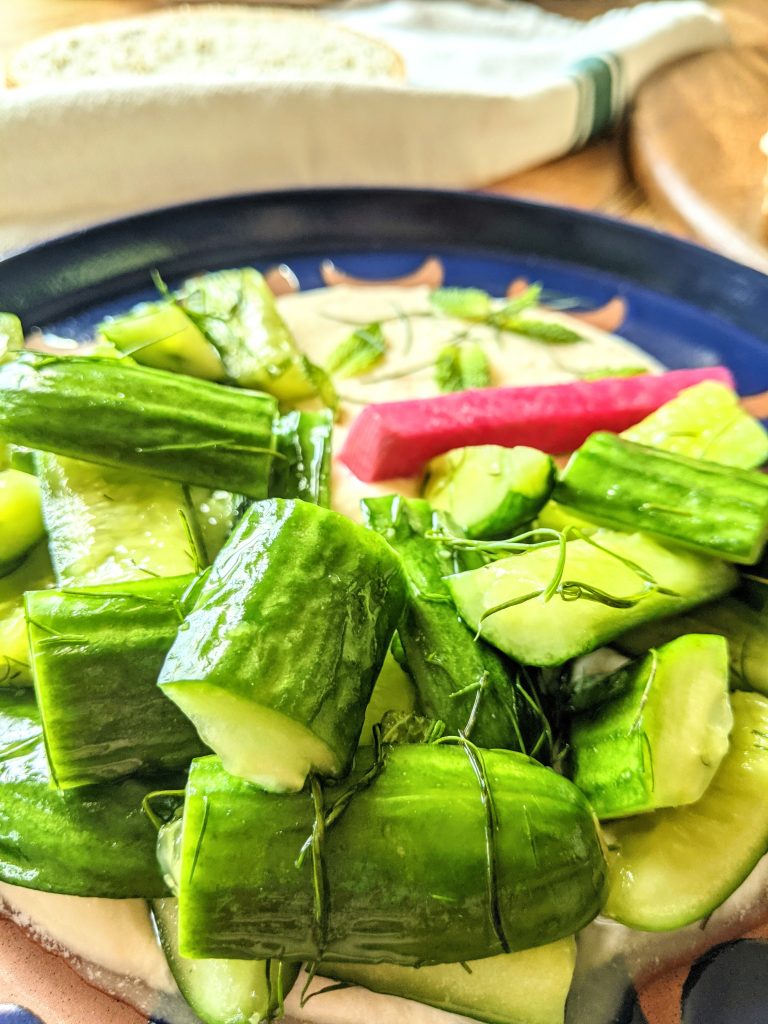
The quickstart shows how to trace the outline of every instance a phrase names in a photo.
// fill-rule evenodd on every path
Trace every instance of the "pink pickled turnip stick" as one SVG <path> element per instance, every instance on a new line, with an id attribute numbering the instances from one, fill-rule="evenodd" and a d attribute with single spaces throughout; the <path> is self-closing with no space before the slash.
<path id="1" fill-rule="evenodd" d="M 620 378 L 609 378 L 543 386 L 507 387 L 464 391 L 431 398 L 377 404 L 366 407 L 354 423 L 339 457 L 360 480 L 370 482 L 417 474 L 431 458 L 457 447 L 493 444 L 509 447 L 523 444 L 554 454 L 573 451 L 594 431 L 623 432 L 683 390 L 705 380 L 716 380 L 733 388 L 734 381 L 728 368 L 718 366 Z"/>

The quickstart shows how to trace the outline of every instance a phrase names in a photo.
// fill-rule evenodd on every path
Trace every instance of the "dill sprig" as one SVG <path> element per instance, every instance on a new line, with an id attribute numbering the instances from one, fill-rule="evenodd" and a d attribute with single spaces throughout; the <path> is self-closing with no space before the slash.
<path id="1" fill-rule="evenodd" d="M 484 817 L 486 880 L 489 917 L 495 934 L 504 953 L 510 953 L 510 946 L 504 927 L 499 888 L 498 848 L 496 839 L 499 828 L 498 817 L 492 790 L 481 750 L 477 747 L 465 736 L 445 737 L 437 742 L 461 746 L 464 749 L 479 785 Z"/>

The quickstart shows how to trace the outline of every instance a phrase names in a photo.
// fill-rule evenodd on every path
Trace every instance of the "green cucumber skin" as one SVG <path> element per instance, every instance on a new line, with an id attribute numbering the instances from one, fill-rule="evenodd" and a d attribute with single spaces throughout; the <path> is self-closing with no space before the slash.
<path id="1" fill-rule="evenodd" d="M 765 738 L 768 733 L 768 701 L 758 693 L 732 693 L 734 724 L 728 751 L 708 789 L 696 804 L 663 810 L 610 823 L 606 838 L 608 842 L 608 886 L 603 914 L 638 931 L 661 932 L 672 931 L 707 919 L 748 877 L 768 847 L 768 815 L 763 797 L 768 783 L 768 761 Z"/>
<path id="2" fill-rule="evenodd" d="M 176 690 L 202 685 L 279 713 L 306 727 L 331 748 L 343 772 L 350 765 L 364 722 L 366 708 L 404 603 L 404 580 L 398 559 L 383 540 L 336 513 L 299 500 L 272 499 L 252 504 L 213 565 L 170 650 L 158 682 L 174 700 Z"/>
<path id="3" fill-rule="evenodd" d="M 565 600 L 558 594 L 547 602 L 543 595 L 481 618 L 490 609 L 549 585 L 558 559 L 558 547 L 534 550 L 489 563 L 485 567 L 449 577 L 446 583 L 463 618 L 488 641 L 522 664 L 555 668 L 570 659 L 604 646 L 637 626 L 673 615 L 726 594 L 738 584 L 738 574 L 730 564 L 679 548 L 666 547 L 645 535 L 599 530 L 590 538 L 605 550 L 599 550 L 585 540 L 568 540 L 563 579 L 578 581 L 618 597 L 634 595 L 643 589 L 643 579 L 607 551 L 644 568 L 658 584 L 674 593 L 651 591 L 629 607 L 613 607 L 589 599 Z"/>
<path id="4" fill-rule="evenodd" d="M 142 810 L 142 801 L 149 792 L 183 787 L 184 774 L 163 775 L 146 781 L 130 780 L 63 794 L 51 789 L 40 718 L 30 691 L 0 691 L 0 881 L 42 891 L 92 897 L 117 898 L 154 898 L 168 894 L 156 861 L 156 831 Z"/>
<path id="5" fill-rule="evenodd" d="M 178 902 L 173 897 L 152 901 L 151 910 L 158 936 L 172 974 L 185 1000 L 204 1024 L 255 1024 L 273 1019 L 280 1009 L 281 1003 L 279 995 L 286 996 L 295 983 L 299 970 L 299 964 L 280 964 L 274 961 L 236 960 L 193 960 L 180 955 L 178 945 Z"/>
<path id="6" fill-rule="evenodd" d="M 264 394 L 227 388 L 209 382 L 146 367 L 122 366 L 120 361 L 76 356 L 51 357 L 28 354 L 0 368 L 0 434 L 13 442 L 110 466 L 129 467 L 160 477 L 242 493 L 259 500 L 268 493 L 276 400 Z"/>
<path id="7" fill-rule="evenodd" d="M 552 457 L 540 451 L 524 447 L 505 448 L 493 445 L 454 449 L 433 460 L 427 467 L 428 476 L 424 496 L 435 509 L 444 509 L 451 514 L 470 538 L 502 538 L 511 536 L 518 528 L 534 519 L 548 499 L 555 483 L 556 469 Z"/>
<path id="8" fill-rule="evenodd" d="M 768 537 L 768 479 L 759 473 L 727 467 L 632 443 L 611 434 L 595 433 L 574 453 L 555 487 L 553 499 L 602 524 L 623 529 L 643 531 L 679 545 L 739 563 L 752 564 L 759 558 Z"/>
<path id="9" fill-rule="evenodd" d="M 290 499 L 294 497 L 327 508 L 331 507 L 330 492 L 333 416 L 329 410 L 315 411 L 292 411 L 278 418 L 275 424 L 277 451 L 285 459 L 274 459 L 269 496 Z"/>
<path id="10" fill-rule="evenodd" d="M 184 956 L 405 964 L 452 962 L 497 955 L 503 947 L 493 927 L 489 897 L 485 804 L 472 761 L 461 747 L 441 744 L 385 747 L 385 766 L 372 783 L 354 795 L 341 816 L 326 830 L 322 855 L 329 909 L 325 942 L 315 919 L 312 855 L 296 868 L 296 857 L 313 829 L 314 809 L 310 792 L 271 795 L 226 773 L 216 757 L 193 761 L 187 788 L 183 821 L 179 903 L 180 949 Z M 478 751 L 493 799 L 497 825 L 494 842 L 499 913 L 510 950 L 530 948 L 574 933 L 599 913 L 606 870 L 594 818 L 585 799 L 569 781 L 523 755 L 506 751 Z M 343 787 L 327 787 L 325 798 L 331 800 Z"/>
<path id="11" fill-rule="evenodd" d="M 398 635 L 402 644 L 408 669 L 416 688 L 419 706 L 427 717 L 445 722 L 447 735 L 466 731 L 477 695 L 475 690 L 454 698 L 455 692 L 485 680 L 485 685 L 468 738 L 480 747 L 518 749 L 534 746 L 536 724 L 527 705 L 518 699 L 514 686 L 514 666 L 502 655 L 482 641 L 477 641 L 456 613 L 443 577 L 456 570 L 453 560 L 435 543 L 423 535 L 434 526 L 432 507 L 424 500 L 407 500 L 394 496 L 364 499 L 361 504 L 366 525 L 382 535 L 400 555 L 409 582 L 404 614 L 398 626 Z"/>
<path id="12" fill-rule="evenodd" d="M 52 779 L 59 789 L 68 789 L 112 780 L 135 774 L 186 768 L 192 759 L 208 751 L 187 718 L 157 687 L 157 678 L 180 623 L 181 603 L 193 577 L 110 584 L 88 589 L 29 592 L 25 598 L 36 695 L 45 730 L 47 752 Z M 73 642 L 51 642 L 56 637 L 73 637 Z"/>

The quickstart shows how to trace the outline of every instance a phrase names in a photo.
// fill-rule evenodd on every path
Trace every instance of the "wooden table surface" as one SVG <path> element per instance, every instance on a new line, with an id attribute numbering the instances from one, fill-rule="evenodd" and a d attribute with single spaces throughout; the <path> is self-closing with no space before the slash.
<path id="1" fill-rule="evenodd" d="M 632 175 L 627 158 L 626 124 L 579 153 L 512 177 L 491 187 L 495 191 L 580 207 L 630 219 L 666 230 L 688 235 L 689 229 L 669 211 L 653 207 Z M 169 0 L 0 0 L 0 60 L 4 60 L 18 45 L 48 31 L 84 22 L 128 16 L 173 5 Z M 768 45 L 768 0 L 712 0 L 712 5 L 725 12 L 735 45 Z M 637 0 L 538 0 L 543 8 L 570 16 L 586 18 L 616 7 L 634 6 Z M 286 0 L 298 7 L 311 5 L 314 0 Z M 711 97 L 702 96 L 702 105 L 711 101 Z"/>

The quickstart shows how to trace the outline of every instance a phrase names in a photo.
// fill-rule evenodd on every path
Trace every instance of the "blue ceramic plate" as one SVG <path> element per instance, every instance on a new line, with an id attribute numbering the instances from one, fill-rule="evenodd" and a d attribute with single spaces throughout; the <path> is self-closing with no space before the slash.
<path id="1" fill-rule="evenodd" d="M 378 280 L 409 274 L 431 255 L 441 258 L 447 285 L 476 285 L 499 295 L 515 277 L 541 282 L 549 291 L 578 298 L 586 307 L 596 307 L 619 295 L 627 304 L 621 334 L 672 368 L 724 363 L 733 371 L 742 394 L 768 390 L 768 277 L 684 241 L 594 215 L 498 197 L 434 191 L 329 189 L 239 196 L 163 210 L 108 224 L 30 249 L 0 261 L 0 308 L 17 312 L 28 330 L 36 326 L 75 338 L 87 337 L 93 324 L 107 312 L 116 312 L 153 293 L 148 273 L 155 268 L 171 283 L 188 273 L 250 263 L 264 269 L 287 262 L 305 289 L 322 285 L 321 262 L 329 258 L 350 275 Z M 768 947 L 753 938 L 713 948 L 672 984 L 673 999 L 642 1001 L 647 1017 L 631 989 L 616 1024 L 711 1024 L 768 1022 Z M 0 1006 L 0 1024 L 18 1024 L 31 1018 Z M 651 1013 L 648 1007 L 663 1002 L 665 1009 Z"/>

